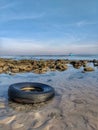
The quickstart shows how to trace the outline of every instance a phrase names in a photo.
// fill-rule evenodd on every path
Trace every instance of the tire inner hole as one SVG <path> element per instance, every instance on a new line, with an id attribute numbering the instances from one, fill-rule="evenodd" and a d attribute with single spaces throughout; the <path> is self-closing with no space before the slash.
<path id="1" fill-rule="evenodd" d="M 39 87 L 29 86 L 24 86 L 26 87 L 22 87 L 20 90 L 27 92 L 33 92 L 31 91 L 36 92 L 42 92 L 43 90 L 43 89 Z"/>

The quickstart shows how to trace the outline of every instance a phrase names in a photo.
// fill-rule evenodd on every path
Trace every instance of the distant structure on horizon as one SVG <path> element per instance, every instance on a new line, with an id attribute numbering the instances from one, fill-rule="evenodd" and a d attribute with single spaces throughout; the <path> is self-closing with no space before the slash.
<path id="1" fill-rule="evenodd" d="M 70 53 L 69 52 L 69 56 L 74 56 L 76 54 Z"/>

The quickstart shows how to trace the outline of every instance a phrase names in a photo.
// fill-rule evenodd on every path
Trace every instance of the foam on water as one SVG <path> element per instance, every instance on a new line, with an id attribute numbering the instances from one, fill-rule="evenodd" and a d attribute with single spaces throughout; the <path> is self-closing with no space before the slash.
<path id="1" fill-rule="evenodd" d="M 24 59 L 33 59 L 37 60 L 42 59 L 66 59 L 73 60 L 71 59 L 78 60 L 91 60 L 95 59 L 98 60 L 98 54 L 94 55 L 24 55 L 20 56 L 22 55 L 18 56 L 0 56 L 2 58 L 9 58 L 17 60 Z"/>

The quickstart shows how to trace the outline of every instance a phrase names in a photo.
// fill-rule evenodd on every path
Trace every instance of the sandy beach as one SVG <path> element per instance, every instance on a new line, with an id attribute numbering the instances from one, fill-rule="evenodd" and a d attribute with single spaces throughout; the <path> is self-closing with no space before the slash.
<path id="1" fill-rule="evenodd" d="M 4 73 L 0 74 L 0 130 L 98 130 L 98 68 L 94 67 L 95 71 L 83 73 L 83 66 L 78 69 L 73 68 L 72 65 L 68 65 L 69 69 L 66 70 L 61 72 L 56 70 L 57 71 L 49 71 L 43 74 L 36 74 L 31 72 L 23 73 L 17 73 L 13 75 L 5 74 Z M 37 82 L 47 84 L 51 86 L 55 89 L 55 97 L 49 101 L 38 104 L 25 105 L 12 102 L 8 100 L 8 93 L 7 93 L 9 85 L 10 85 L 19 82 Z"/>

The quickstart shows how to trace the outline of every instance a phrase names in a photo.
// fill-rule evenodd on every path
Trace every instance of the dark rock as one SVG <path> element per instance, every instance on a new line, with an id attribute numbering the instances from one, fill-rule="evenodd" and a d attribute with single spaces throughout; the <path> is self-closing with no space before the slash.
<path id="1" fill-rule="evenodd" d="M 33 70 L 34 73 L 39 74 L 46 73 L 48 71 L 48 67 L 44 67 L 46 68 L 41 68 Z"/>
<path id="2" fill-rule="evenodd" d="M 98 66 L 98 63 L 94 63 L 94 66 Z"/>

